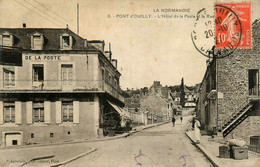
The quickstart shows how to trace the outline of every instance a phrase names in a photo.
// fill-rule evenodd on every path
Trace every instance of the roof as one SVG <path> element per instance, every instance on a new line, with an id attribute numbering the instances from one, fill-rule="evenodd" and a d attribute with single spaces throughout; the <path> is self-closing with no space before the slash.
<path id="1" fill-rule="evenodd" d="M 60 50 L 60 35 L 64 35 L 65 34 L 69 35 L 73 37 L 73 49 L 71 50 L 98 50 L 93 46 L 89 45 L 88 48 L 84 47 L 84 39 L 73 32 L 70 29 L 66 28 L 0 28 L 0 34 L 8 33 L 9 34 L 13 35 L 14 39 L 14 47 L 19 47 L 24 49 L 22 50 L 31 50 L 31 35 L 36 34 L 42 34 L 44 37 L 44 43 L 43 50 Z"/>

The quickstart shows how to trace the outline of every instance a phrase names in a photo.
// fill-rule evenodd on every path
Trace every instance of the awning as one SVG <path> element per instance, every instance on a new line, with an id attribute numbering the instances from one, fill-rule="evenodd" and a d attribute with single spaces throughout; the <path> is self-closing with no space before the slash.
<path id="1" fill-rule="evenodd" d="M 119 113 L 122 118 L 122 116 L 129 117 L 130 117 L 130 114 L 122 109 L 122 108 L 111 102 L 107 100 L 108 103 Z"/>

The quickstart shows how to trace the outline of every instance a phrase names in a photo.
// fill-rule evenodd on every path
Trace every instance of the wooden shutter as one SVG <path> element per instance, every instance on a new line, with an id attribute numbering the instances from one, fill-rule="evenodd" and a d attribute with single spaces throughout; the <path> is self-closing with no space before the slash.
<path id="1" fill-rule="evenodd" d="M 61 35 L 60 38 L 60 49 L 63 49 L 63 40 Z"/>
<path id="2" fill-rule="evenodd" d="M 69 45 L 71 49 L 73 45 L 73 40 L 72 36 L 69 36 Z"/>
<path id="3" fill-rule="evenodd" d="M 26 112 L 27 124 L 32 124 L 32 101 L 28 101 L 27 103 L 26 101 Z"/>
<path id="4" fill-rule="evenodd" d="M 13 35 L 10 35 L 10 45 L 13 46 L 14 44 L 14 40 Z"/>
<path id="5" fill-rule="evenodd" d="M 62 122 L 61 117 L 61 101 L 57 101 L 55 102 L 56 108 L 56 123 L 61 123 Z"/>
<path id="6" fill-rule="evenodd" d="M 15 124 L 21 124 L 21 117 L 22 117 L 21 113 L 21 109 L 22 105 L 21 107 L 21 101 L 16 101 L 15 104 Z"/>
<path id="7" fill-rule="evenodd" d="M 44 122 L 47 123 L 51 123 L 51 122 L 50 113 L 51 115 L 50 110 L 50 101 L 44 101 Z"/>
<path id="8" fill-rule="evenodd" d="M 73 123 L 79 123 L 79 101 L 73 101 Z"/>
<path id="9" fill-rule="evenodd" d="M 1 33 L 0 38 L 0 45 L 3 45 L 3 35 Z"/>
<path id="10" fill-rule="evenodd" d="M 34 39 L 32 34 L 31 37 L 31 49 L 34 49 Z"/>
<path id="11" fill-rule="evenodd" d="M 3 122 L 4 119 L 3 108 L 3 101 L 0 101 L 0 124 L 3 124 L 4 120 Z"/>

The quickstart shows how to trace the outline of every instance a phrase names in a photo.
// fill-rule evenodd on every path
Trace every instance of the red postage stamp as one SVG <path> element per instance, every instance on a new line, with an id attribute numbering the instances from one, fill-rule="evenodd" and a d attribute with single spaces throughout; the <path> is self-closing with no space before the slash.
<path id="1" fill-rule="evenodd" d="M 238 48 L 249 49 L 252 47 L 251 32 L 251 3 L 218 3 L 216 4 L 215 13 L 215 30 L 216 48 Z"/>

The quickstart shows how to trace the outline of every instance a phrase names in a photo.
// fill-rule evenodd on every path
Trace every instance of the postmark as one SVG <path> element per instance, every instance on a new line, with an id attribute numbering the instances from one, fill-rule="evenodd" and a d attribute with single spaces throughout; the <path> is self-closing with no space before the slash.
<path id="1" fill-rule="evenodd" d="M 197 13 L 196 23 L 195 21 L 194 27 L 191 33 L 191 36 L 194 47 L 203 55 L 209 58 L 222 58 L 228 56 L 234 52 L 238 48 L 251 48 L 251 30 L 250 26 L 248 28 L 248 24 L 250 25 L 250 16 L 251 4 L 249 3 L 234 3 L 230 4 L 216 4 L 213 12 L 204 8 Z M 244 13 L 247 17 L 243 18 L 244 24 L 241 23 L 241 19 L 235 11 L 239 12 L 236 7 L 241 7 L 239 9 L 240 13 L 242 7 L 247 7 Z M 242 39 L 245 38 L 246 42 Z M 245 26 L 245 28 L 242 27 Z"/>

